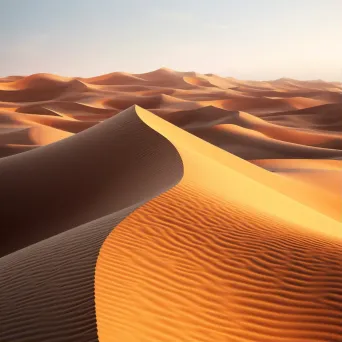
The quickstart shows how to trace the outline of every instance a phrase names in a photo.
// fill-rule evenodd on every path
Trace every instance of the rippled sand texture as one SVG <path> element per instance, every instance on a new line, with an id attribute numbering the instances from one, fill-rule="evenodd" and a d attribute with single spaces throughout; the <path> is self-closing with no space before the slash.
<path id="1" fill-rule="evenodd" d="M 282 79 L 271 81 L 242 81 L 209 74 L 185 73 L 163 68 L 149 73 L 135 75 L 118 72 L 91 78 L 75 78 L 44 74 L 0 78 L 0 341 L 31 342 L 49 341 L 152 342 L 250 341 L 319 342 L 342 341 L 342 83 Z"/>
<path id="2" fill-rule="evenodd" d="M 341 300 L 342 258 L 342 232 L 340 223 L 280 192 L 278 177 L 202 141 L 138 108 L 140 117 L 174 144 L 181 156 L 184 164 L 184 177 L 178 185 L 136 210 L 113 231 L 103 244 L 97 263 L 95 277 L 95 299 L 99 338 L 101 342 L 113 341 L 342 341 L 342 304 Z"/>

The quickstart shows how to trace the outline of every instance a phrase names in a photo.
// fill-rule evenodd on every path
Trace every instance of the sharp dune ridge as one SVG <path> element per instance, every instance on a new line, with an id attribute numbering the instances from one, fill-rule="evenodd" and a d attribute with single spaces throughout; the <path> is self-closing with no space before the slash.
<path id="1" fill-rule="evenodd" d="M 289 194 L 282 194 L 276 178 L 248 163 L 184 132 L 148 112 L 138 108 L 138 112 L 142 119 L 172 142 L 182 157 L 184 168 L 184 175 L 180 183 L 168 191 L 139 208 L 116 227 L 106 240 L 101 248 L 95 272 L 95 298 L 99 340 L 156 341 L 263 341 L 285 340 L 338 341 L 341 336 L 341 304 L 335 300 L 333 304 L 325 299 L 328 295 L 322 288 L 322 281 L 334 292 L 341 276 L 342 234 L 339 223 L 302 204 Z M 325 262 L 317 261 L 324 256 Z"/>
<path id="2" fill-rule="evenodd" d="M 234 78 L 161 68 L 141 75 L 118 72 L 88 78 L 59 76 L 43 73 L 26 76 L 10 76 L 0 80 L 0 269 L 0 304 L 0 341 L 36 342 L 43 341 L 198 342 L 220 341 L 255 342 L 342 341 L 342 323 L 342 195 L 342 83 L 318 80 L 301 81 L 285 78 L 268 81 L 242 81 Z"/>
<path id="3" fill-rule="evenodd" d="M 159 189 L 160 182 L 154 176 L 152 170 L 154 164 L 146 163 L 146 171 L 144 171 L 145 160 L 152 156 L 157 159 L 162 157 L 161 151 L 166 152 L 166 161 L 169 151 L 167 142 L 164 151 L 160 142 L 160 150 L 155 148 L 156 141 L 159 135 L 153 131 L 147 130 L 150 139 L 145 138 L 145 125 L 136 119 L 134 111 L 127 110 L 108 120 L 80 133 L 26 153 L 0 159 L 0 170 L 2 179 L 0 195 L 1 201 L 1 216 L 6 223 L 1 231 L 6 240 L 5 253 L 14 251 L 60 232 L 60 229 L 66 230 L 124 208 L 133 204 L 130 192 L 125 187 L 125 183 L 130 184 L 131 191 L 137 191 L 146 187 L 144 183 L 148 182 L 147 192 L 153 191 L 153 183 Z M 22 215 L 14 215 L 19 210 Z M 35 226 L 34 230 L 26 228 Z M 60 182 L 64 184 L 62 188 Z M 139 172 L 135 173 L 140 168 Z"/>
<path id="4" fill-rule="evenodd" d="M 94 277 L 96 261 L 100 247 L 112 229 L 136 208 L 176 184 L 183 176 L 183 164 L 175 148 L 163 137 L 140 120 L 133 107 L 85 132 L 61 141 L 32 151 L 1 159 L 1 197 L 2 239 L 0 265 L 1 320 L 0 341 L 7 341 L 98 341 L 94 299 Z M 50 165 L 47 169 L 41 163 Z"/>

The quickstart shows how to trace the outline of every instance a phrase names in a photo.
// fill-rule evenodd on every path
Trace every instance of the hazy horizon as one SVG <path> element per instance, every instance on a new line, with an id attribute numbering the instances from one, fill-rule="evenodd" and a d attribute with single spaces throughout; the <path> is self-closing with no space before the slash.
<path id="1" fill-rule="evenodd" d="M 89 77 L 119 71 L 131 73 L 143 73 L 165 67 L 178 71 L 195 71 L 199 73 L 213 73 L 225 77 L 233 77 L 245 80 L 275 80 L 283 77 L 304 80 L 342 81 L 342 47 L 339 43 L 341 39 L 342 25 L 340 18 L 342 11 L 342 0 L 317 1 L 309 0 L 298 1 L 243 0 L 239 1 L 223 0 L 197 2 L 192 0 L 177 0 L 173 2 L 149 0 L 142 3 L 136 0 L 119 1 L 101 0 L 95 2 L 84 0 L 50 2 L 35 0 L 25 3 L 18 0 L 0 0 L 0 45 L 3 49 L 0 59 L 0 76 L 27 75 L 38 73 L 49 73 L 75 77 Z"/>

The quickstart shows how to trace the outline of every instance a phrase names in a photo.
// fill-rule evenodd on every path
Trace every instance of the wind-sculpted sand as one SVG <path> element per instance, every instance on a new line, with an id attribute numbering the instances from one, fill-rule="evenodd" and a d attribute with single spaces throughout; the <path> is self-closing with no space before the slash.
<path id="1" fill-rule="evenodd" d="M 37 74 L 25 77 L 16 76 L 3 79 L 0 83 L 0 150 L 0 156 L 7 156 L 56 141 L 73 133 L 77 133 L 119 113 L 133 105 L 138 105 L 208 141 L 244 159 L 295 158 L 331 158 L 342 157 L 341 127 L 342 83 L 319 81 L 298 81 L 284 78 L 273 81 L 242 81 L 232 78 L 225 78 L 210 74 L 205 75 L 192 72 L 178 72 L 163 68 L 152 72 L 136 75 L 119 72 L 90 78 L 64 77 L 47 74 Z M 253 148 L 249 145 L 253 140 Z"/>
<path id="2" fill-rule="evenodd" d="M 241 341 L 270 342 L 342 341 L 342 138 L 341 129 L 342 83 L 281 79 L 273 81 L 242 81 L 210 74 L 179 72 L 164 68 L 152 72 L 134 75 L 120 72 L 89 78 L 78 78 L 39 74 L 26 77 L 16 76 L 0 79 L 0 245 L 1 341 L 38 342 L 42 341 L 159 342 Z"/>
<path id="3" fill-rule="evenodd" d="M 99 337 L 100 341 L 122 340 L 135 341 L 339 341 L 342 333 L 341 320 L 342 306 L 340 301 L 342 269 L 342 232 L 340 223 L 299 202 L 288 194 L 280 194 L 277 179 L 247 162 L 207 144 L 142 110 L 138 109 L 138 114 L 150 126 L 162 133 L 177 148 L 184 164 L 184 176 L 178 185 L 138 209 L 121 223 L 108 237 L 101 248 L 95 272 L 95 299 Z"/>

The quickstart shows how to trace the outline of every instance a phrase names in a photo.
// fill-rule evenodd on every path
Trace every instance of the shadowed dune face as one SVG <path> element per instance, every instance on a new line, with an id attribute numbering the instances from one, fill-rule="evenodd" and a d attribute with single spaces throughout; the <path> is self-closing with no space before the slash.
<path id="1" fill-rule="evenodd" d="M 81 341 L 98 342 L 94 298 L 94 277 L 96 260 L 101 246 L 107 236 L 120 221 L 145 202 L 174 186 L 182 178 L 183 166 L 179 154 L 169 141 L 141 121 L 132 108 L 84 133 L 88 136 L 81 134 L 43 148 L 1 160 L 1 204 L 0 313 L 0 340 L 21 342 L 34 341 Z"/>
<path id="2" fill-rule="evenodd" d="M 137 119 L 133 108 L 83 132 L 53 144 L 7 158 L 0 159 L 0 169 L 2 181 L 0 185 L 1 216 L 4 223 L 2 233 L 6 243 L 2 255 L 53 235 L 61 229 L 66 230 L 130 206 L 163 188 L 163 182 L 154 175 L 153 168 L 158 166 L 149 162 L 150 158 L 164 163 L 164 159 L 172 165 L 177 160 L 167 159 L 173 147 L 158 141 L 159 135 L 152 130 L 146 129 L 146 125 Z M 131 194 L 135 192 L 140 195 L 137 199 Z M 35 227 L 34 231 L 27 227 Z M 156 150 L 156 143 L 160 145 Z"/>
<path id="3" fill-rule="evenodd" d="M 267 342 L 342 341 L 341 285 L 342 281 L 342 200 L 340 190 L 342 186 L 342 84 L 322 81 L 299 81 L 288 79 L 269 81 L 247 81 L 162 68 L 148 73 L 134 75 L 120 72 L 89 78 L 75 78 L 44 74 L 0 78 L 0 285 L 0 341 L 80 341 L 121 342 L 234 341 Z"/>

